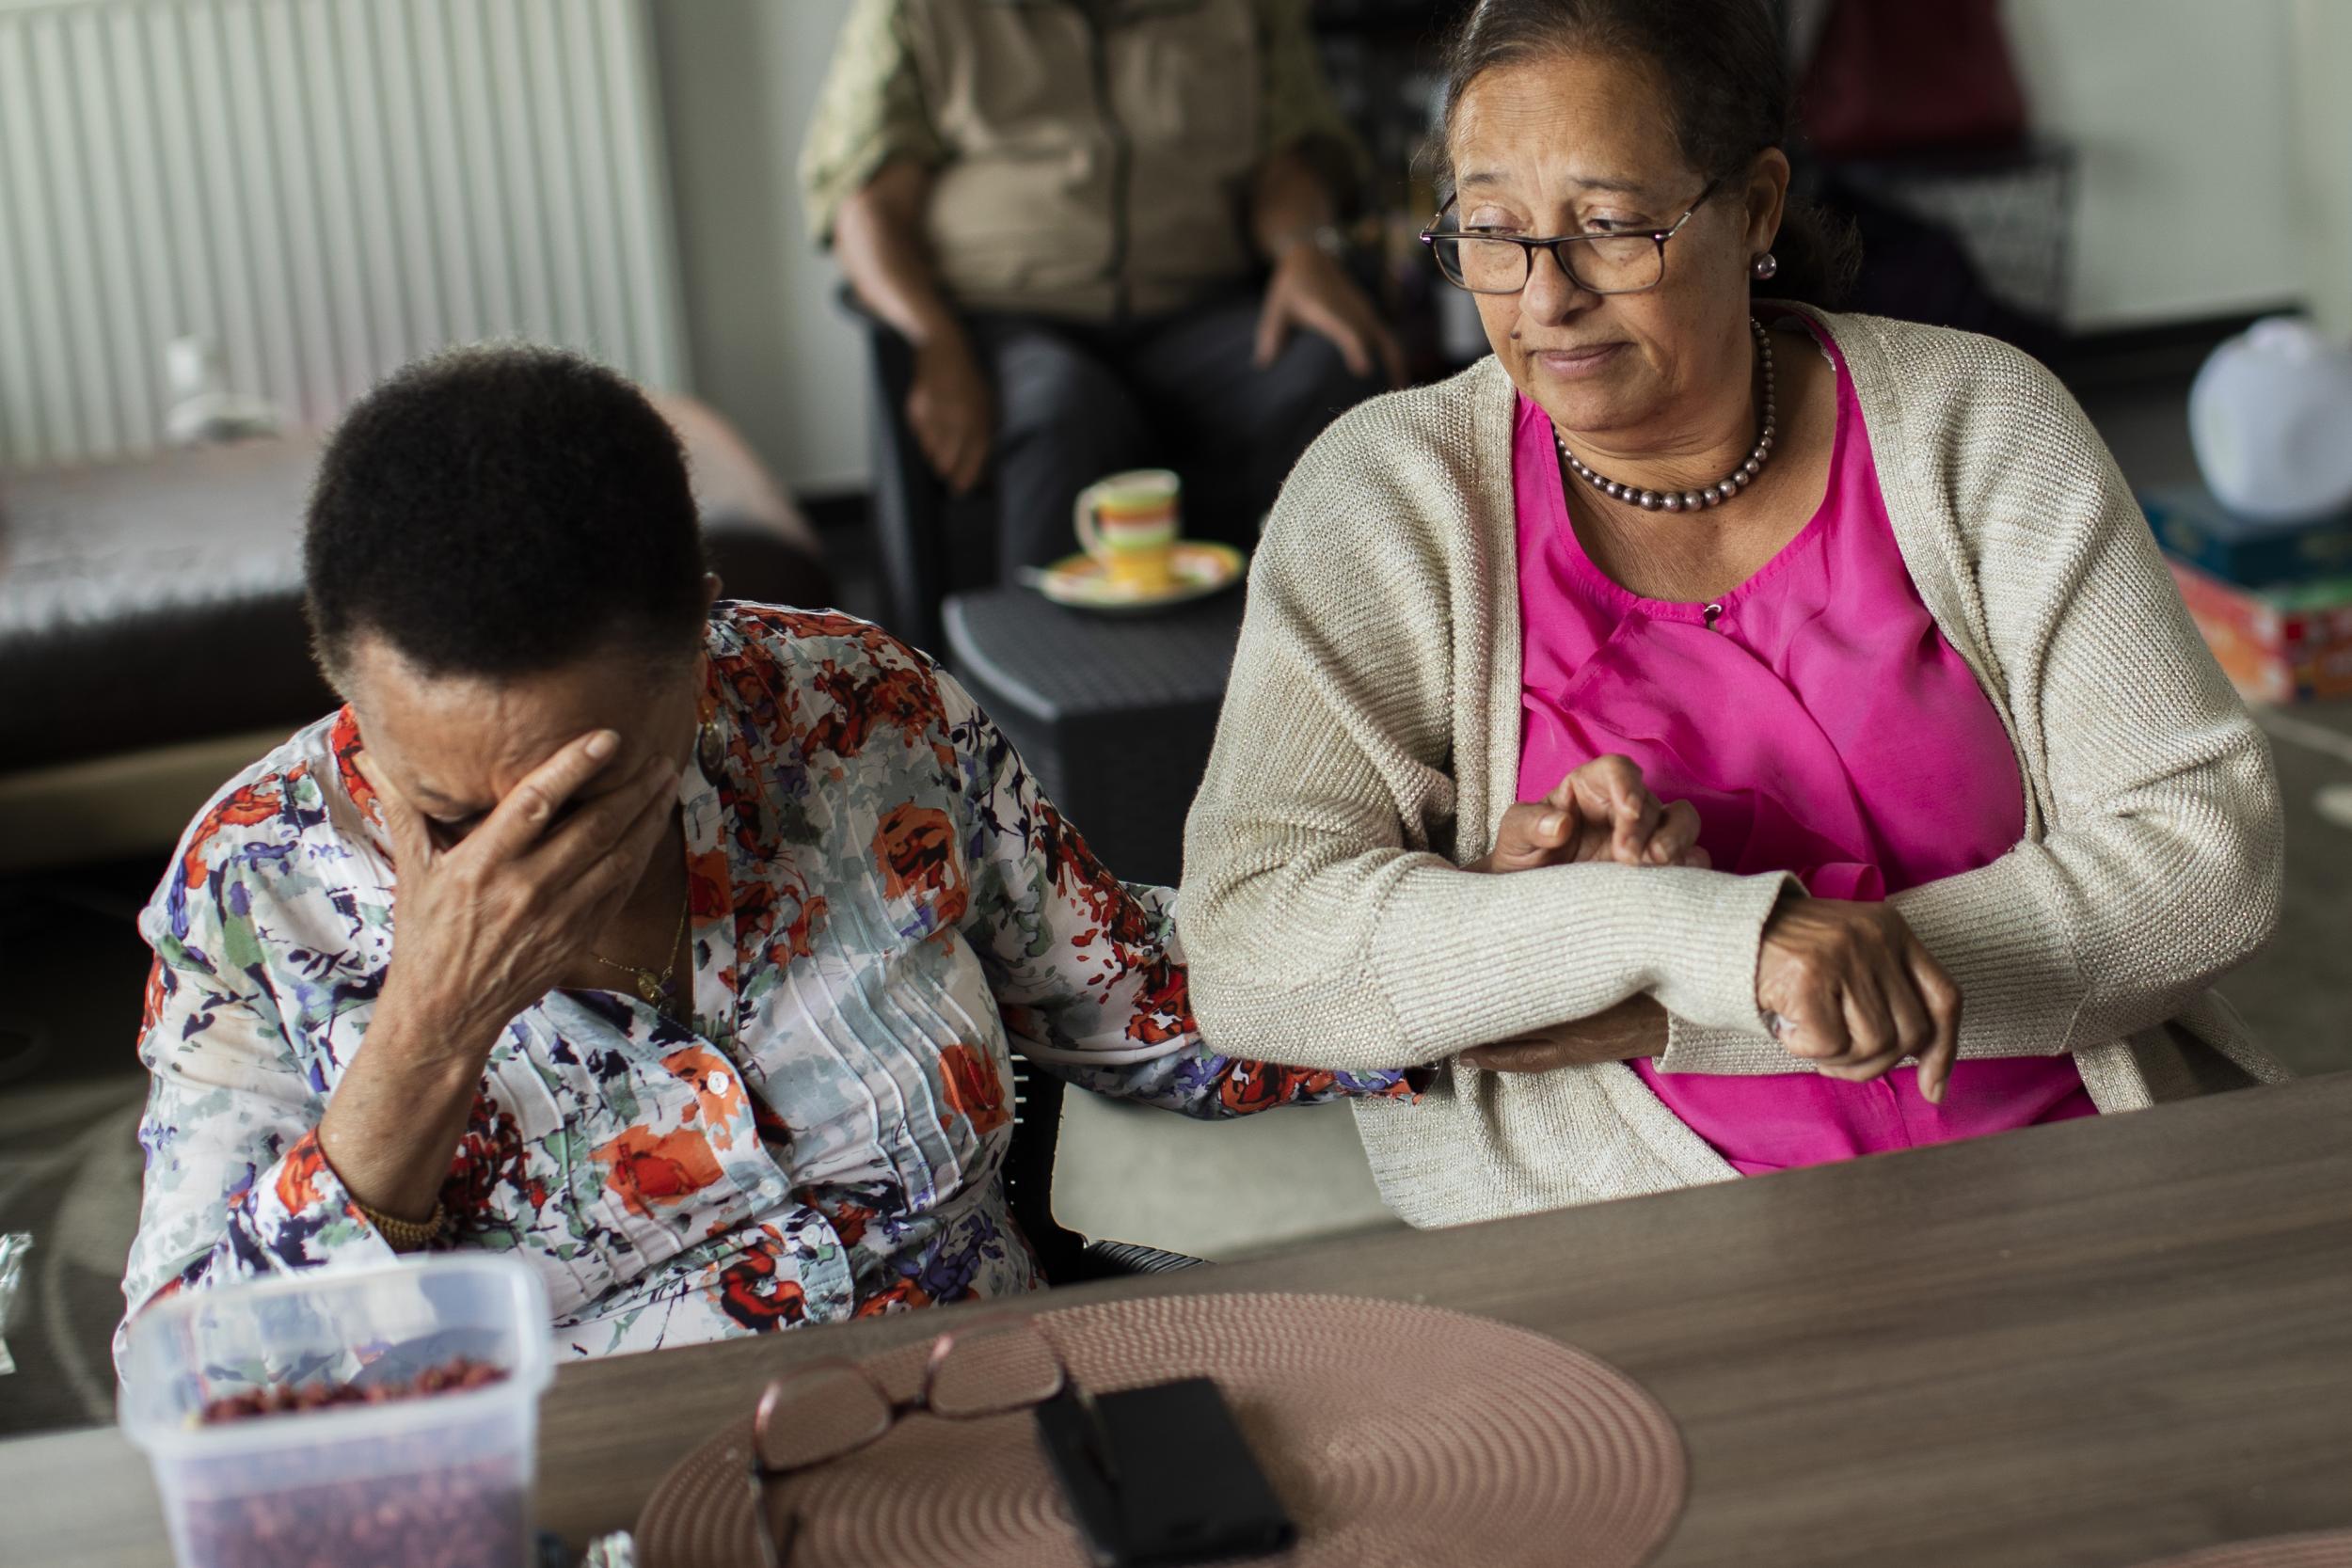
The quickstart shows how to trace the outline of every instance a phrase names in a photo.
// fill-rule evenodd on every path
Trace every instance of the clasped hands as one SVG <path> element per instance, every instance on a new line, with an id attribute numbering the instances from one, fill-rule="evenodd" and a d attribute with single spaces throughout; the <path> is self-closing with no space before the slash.
<path id="1" fill-rule="evenodd" d="M 1959 989 L 1891 905 L 1791 896 L 1784 899 L 1765 925 L 1756 974 L 1756 1001 L 1785 1050 L 1827 1076 L 1854 1083 L 1877 1079 L 1908 1057 L 1917 1058 L 1921 1095 L 1940 1102 L 1957 1053 L 1962 1000 Z M 1577 768 L 1542 800 L 1515 804 L 1506 812 L 1493 849 L 1467 869 L 1502 875 L 1554 864 L 1604 862 L 1641 866 L 1709 866 L 1697 839 L 1701 819 L 1690 801 L 1660 802 L 1629 759 L 1610 754 Z M 1525 1072 L 1658 1055 L 1665 1048 L 1667 1014 L 1651 997 L 1637 996 L 1597 1015 L 1460 1053 L 1463 1064 L 1486 1070 Z"/>

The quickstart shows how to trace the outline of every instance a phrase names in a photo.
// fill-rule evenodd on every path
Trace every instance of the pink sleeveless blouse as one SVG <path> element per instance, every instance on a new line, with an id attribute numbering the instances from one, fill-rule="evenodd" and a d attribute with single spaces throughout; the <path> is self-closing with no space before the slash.
<path id="1" fill-rule="evenodd" d="M 1521 397 L 1515 434 L 1515 490 L 1523 637 L 1523 727 L 1518 798 L 1538 800 L 1577 766 L 1612 752 L 1634 760 L 1660 799 L 1692 800 L 1715 867 L 1735 873 L 1794 872 L 1816 896 L 1868 901 L 1993 863 L 2023 835 L 2023 786 L 2013 749 L 1996 713 L 1920 600 L 1893 537 L 1852 381 L 1834 343 L 1821 340 L 1838 375 L 1837 421 L 1828 492 L 1810 522 L 1752 578 L 1707 606 L 1644 599 L 1610 580 L 1586 555 L 1573 529 L 1549 418 Z M 1862 1085 L 1803 1071 L 1763 1077 L 1659 1073 L 1647 1059 L 1630 1064 L 1661 1101 L 1743 1175 L 1826 1162 L 2096 1114 L 2071 1057 L 1973 1060 L 1957 1065 L 1942 1106 L 1925 1101 L 1908 1066 Z"/>

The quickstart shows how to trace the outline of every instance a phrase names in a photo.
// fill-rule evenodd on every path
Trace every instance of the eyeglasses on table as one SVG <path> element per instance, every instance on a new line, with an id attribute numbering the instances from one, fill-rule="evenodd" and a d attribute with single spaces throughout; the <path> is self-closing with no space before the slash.
<path id="1" fill-rule="evenodd" d="M 1108 1487 L 1119 1483 L 1092 1397 L 1077 1383 L 1044 1331 L 1025 1317 L 987 1321 L 940 1337 L 931 1346 L 918 1390 L 906 1400 L 896 1400 L 862 1365 L 834 1357 L 795 1369 L 767 1385 L 755 1410 L 748 1474 L 767 1568 L 787 1568 L 803 1526 L 803 1509 L 795 1500 L 777 1514 L 777 1491 L 784 1483 L 874 1444 L 904 1418 L 923 1414 L 942 1420 L 975 1420 L 1066 1401 L 1081 1413 L 1089 1457 Z"/>

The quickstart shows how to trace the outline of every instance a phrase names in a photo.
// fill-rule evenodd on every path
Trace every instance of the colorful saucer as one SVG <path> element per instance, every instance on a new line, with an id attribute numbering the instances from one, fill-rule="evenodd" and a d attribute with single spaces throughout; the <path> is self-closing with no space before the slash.
<path id="1" fill-rule="evenodd" d="M 1076 553 L 1025 577 L 1029 585 L 1058 605 L 1106 614 L 1148 613 L 1214 595 L 1237 583 L 1246 575 L 1246 557 L 1236 546 L 1214 541 L 1183 541 L 1173 546 L 1171 563 L 1175 586 L 1157 594 L 1139 594 L 1110 578 L 1101 564 L 1089 555 Z"/>

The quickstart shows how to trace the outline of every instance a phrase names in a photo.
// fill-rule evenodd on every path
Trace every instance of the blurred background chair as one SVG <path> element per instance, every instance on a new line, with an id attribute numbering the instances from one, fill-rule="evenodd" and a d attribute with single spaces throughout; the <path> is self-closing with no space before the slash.
<path id="1" fill-rule="evenodd" d="M 921 649 L 945 657 L 941 607 L 947 594 L 993 580 L 997 501 L 988 480 L 968 496 L 953 496 L 924 457 L 904 414 L 914 373 L 914 347 L 895 328 L 866 309 L 846 285 L 837 297 L 865 336 L 868 363 L 871 545 L 875 555 L 883 622 L 895 635 Z"/>
<path id="2" fill-rule="evenodd" d="M 946 662 L 1013 743 L 1046 794 L 1085 834 L 1098 857 L 1126 879 L 1173 885 L 1180 876 L 1183 820 L 1206 763 L 1238 633 L 1242 593 L 1140 617 L 1113 619 L 1056 607 L 1025 585 L 995 583 L 996 498 L 986 483 L 968 496 L 953 497 L 926 462 L 904 414 L 913 371 L 913 346 L 845 289 L 839 299 L 866 334 L 871 370 L 872 531 L 884 623 L 893 633 Z"/>

